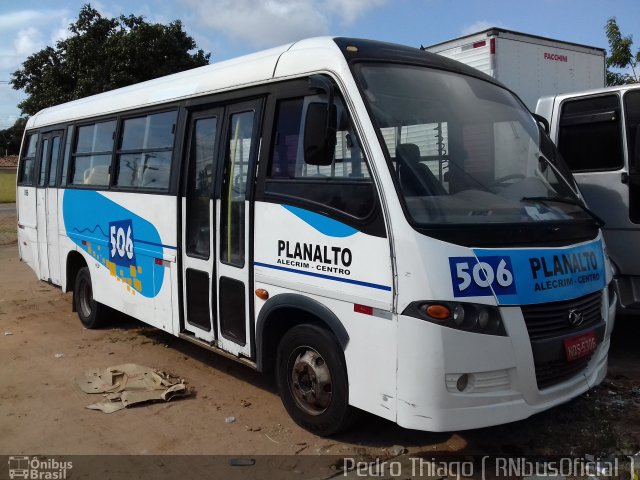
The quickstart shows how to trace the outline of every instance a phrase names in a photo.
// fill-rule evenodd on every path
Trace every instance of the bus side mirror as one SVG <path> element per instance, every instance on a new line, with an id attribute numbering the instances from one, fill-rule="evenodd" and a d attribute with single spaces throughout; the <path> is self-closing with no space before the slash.
<path id="1" fill-rule="evenodd" d="M 307 108 L 305 121 L 304 140 L 303 144 L 305 164 L 322 166 L 331 165 L 334 156 L 336 143 L 337 121 L 336 108 L 334 104 L 318 103 L 310 103 Z"/>
<path id="2" fill-rule="evenodd" d="M 532 113 L 532 114 L 534 118 L 543 128 L 546 134 L 549 135 L 550 131 L 550 125 L 547 119 L 544 117 L 536 113 Z"/>

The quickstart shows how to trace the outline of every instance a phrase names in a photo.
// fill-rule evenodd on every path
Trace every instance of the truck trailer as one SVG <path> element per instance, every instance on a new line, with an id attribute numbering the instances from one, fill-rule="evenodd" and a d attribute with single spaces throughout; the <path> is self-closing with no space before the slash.
<path id="1" fill-rule="evenodd" d="M 422 48 L 427 51 L 445 56 L 475 68 L 497 79 L 516 93 L 531 111 L 535 110 L 538 97 L 588 89 L 601 88 L 605 86 L 605 49 L 568 42 L 493 27 L 483 31 Z"/>

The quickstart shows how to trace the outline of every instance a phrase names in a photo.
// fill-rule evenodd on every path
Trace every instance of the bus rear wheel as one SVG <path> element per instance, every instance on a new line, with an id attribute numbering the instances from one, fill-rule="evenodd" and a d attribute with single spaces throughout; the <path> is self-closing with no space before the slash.
<path id="1" fill-rule="evenodd" d="M 75 282 L 74 289 L 74 303 L 80 320 L 84 327 L 90 329 L 94 329 L 104 325 L 106 318 L 106 311 L 107 307 L 95 301 L 93 297 L 93 291 L 90 273 L 88 267 L 83 267 L 78 271 Z"/>
<path id="2" fill-rule="evenodd" d="M 339 432 L 347 428 L 355 417 L 353 409 L 348 403 L 348 381 L 343 353 L 332 333 L 318 326 L 305 324 L 294 327 L 285 333 L 279 344 L 276 362 L 276 378 L 282 401 L 288 413 L 298 425 L 320 436 L 328 436 Z"/>

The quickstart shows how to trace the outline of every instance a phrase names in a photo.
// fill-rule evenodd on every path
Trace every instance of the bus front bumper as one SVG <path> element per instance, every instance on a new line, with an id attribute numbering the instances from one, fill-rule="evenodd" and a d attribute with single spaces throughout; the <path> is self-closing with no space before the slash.
<path id="1" fill-rule="evenodd" d="M 398 350 L 397 423 L 406 428 L 429 431 L 451 431 L 486 427 L 520 420 L 573 399 L 601 382 L 606 375 L 610 333 L 613 326 L 616 306 L 615 301 L 605 312 L 606 331 L 586 367 L 566 380 L 546 388 L 538 389 L 531 345 L 520 307 L 500 308 L 509 336 L 480 335 L 444 327 L 408 316 L 399 316 L 398 339 L 401 346 Z"/>

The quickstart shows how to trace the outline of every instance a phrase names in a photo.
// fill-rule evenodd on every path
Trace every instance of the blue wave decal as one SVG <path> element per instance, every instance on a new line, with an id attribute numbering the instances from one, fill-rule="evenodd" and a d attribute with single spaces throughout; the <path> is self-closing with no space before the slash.
<path id="1" fill-rule="evenodd" d="M 162 287 L 165 267 L 155 263 L 156 258 L 163 259 L 163 248 L 176 248 L 163 245 L 158 231 L 150 222 L 128 210 L 95 191 L 69 189 L 64 192 L 63 201 L 63 216 L 66 233 L 73 242 L 107 268 L 115 281 L 121 282 L 133 296 L 137 293 L 149 298 L 155 297 Z M 118 228 L 123 226 L 127 227 L 121 233 Z M 144 244 L 145 248 L 136 247 L 138 243 Z"/>
<path id="2" fill-rule="evenodd" d="M 321 233 L 328 236 L 342 238 L 351 236 L 358 232 L 358 230 L 343 223 L 320 214 L 316 213 L 300 208 L 287 205 L 281 205 L 286 209 Z"/>
<path id="3" fill-rule="evenodd" d="M 100 230 L 100 231 L 105 238 L 108 238 L 108 235 L 104 232 L 100 226 L 101 225 L 95 225 L 92 229 L 88 228 L 85 228 L 79 229 L 76 227 L 72 228 L 74 232 L 80 234 L 87 232 L 91 233 L 95 233 L 96 230 Z"/>

